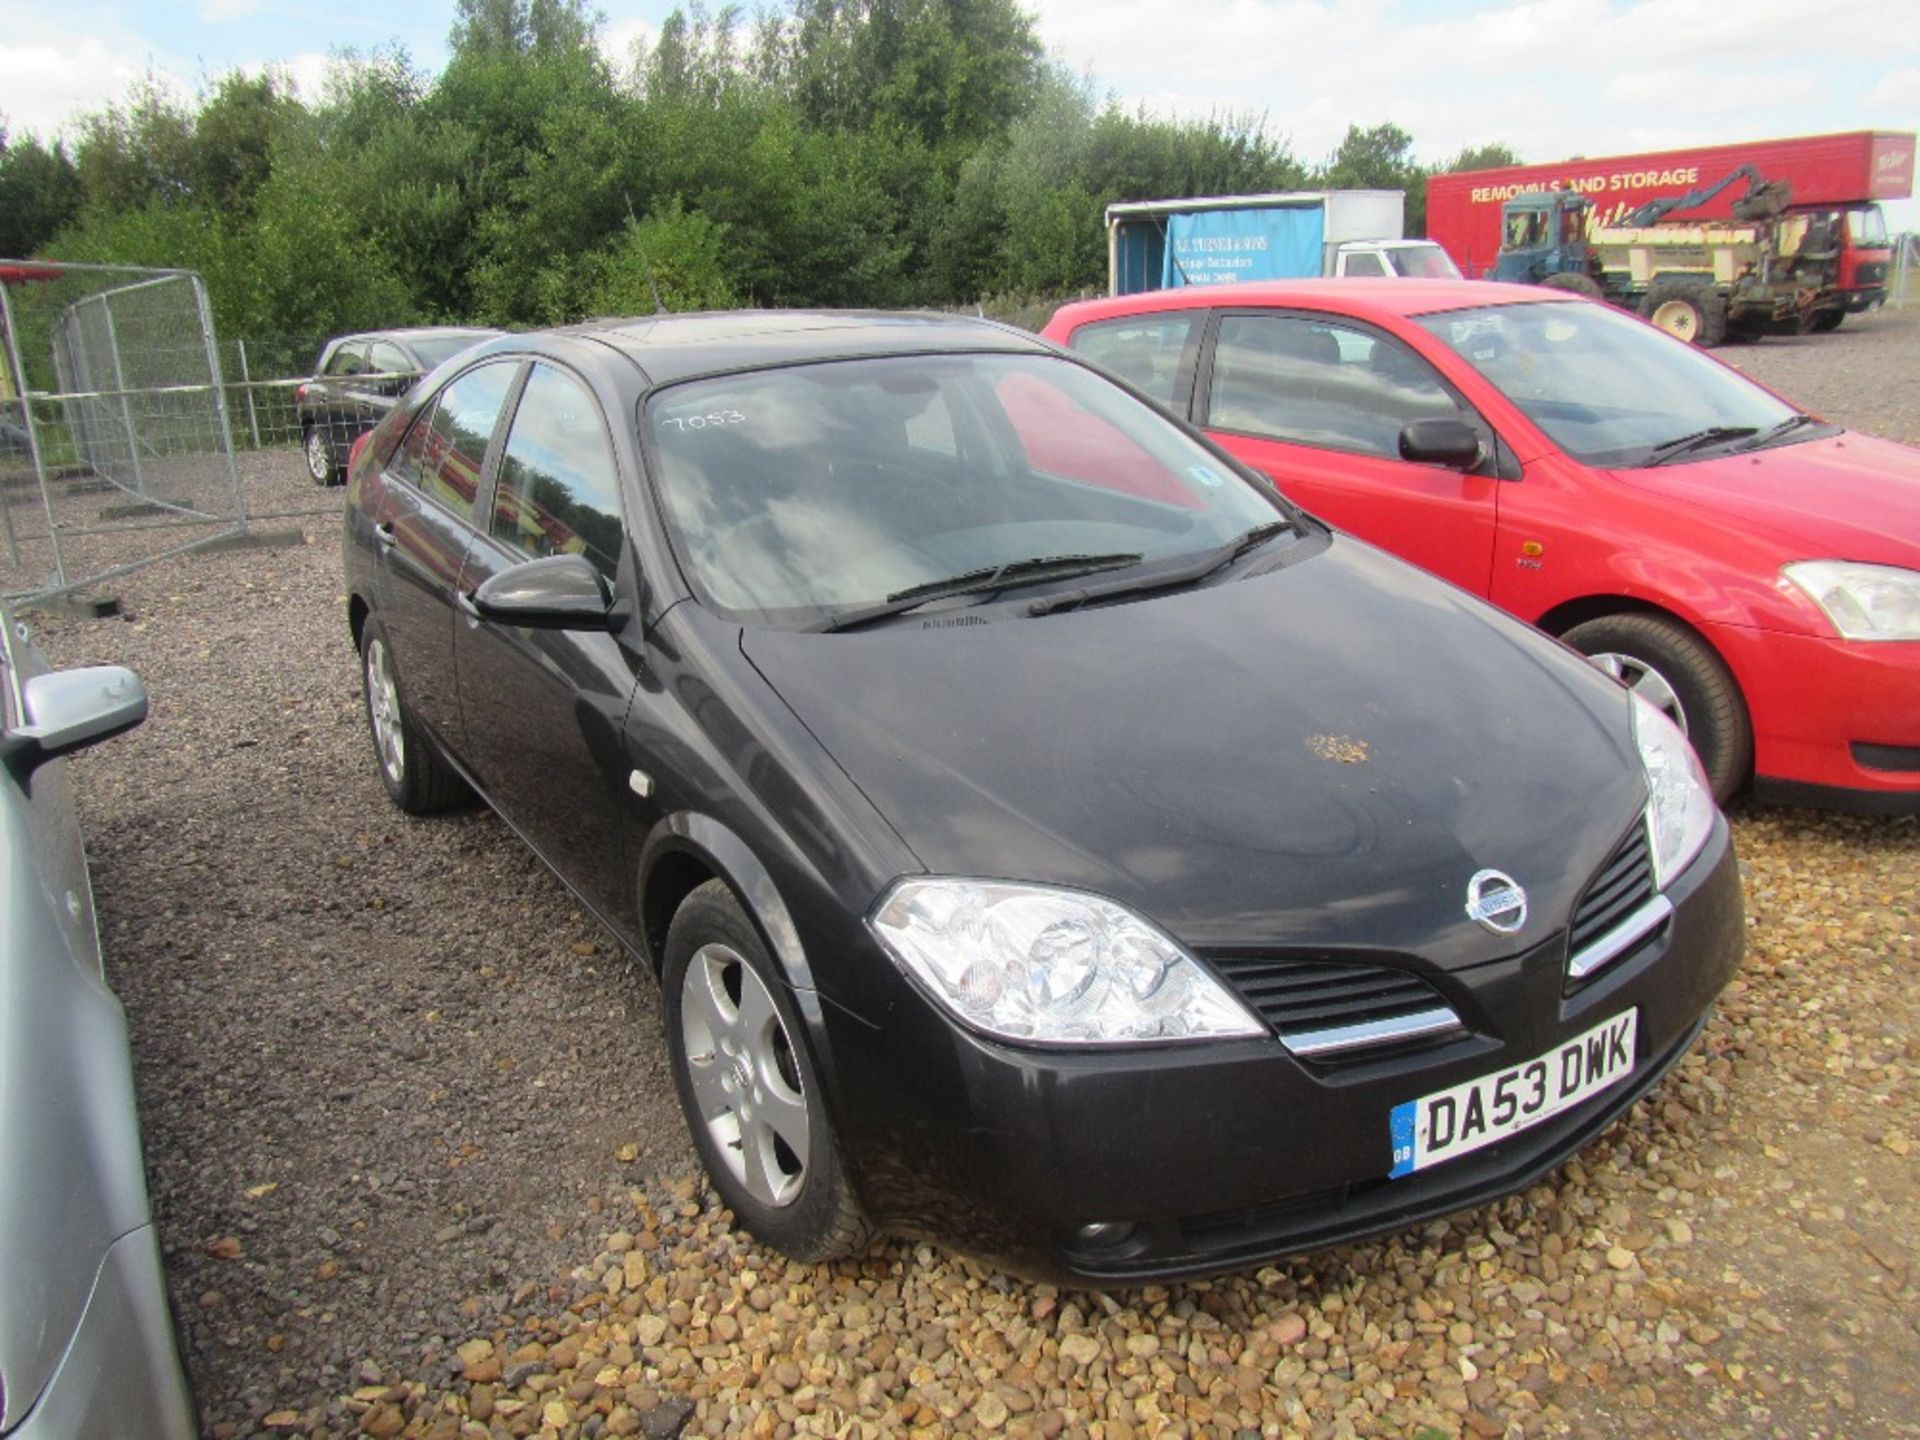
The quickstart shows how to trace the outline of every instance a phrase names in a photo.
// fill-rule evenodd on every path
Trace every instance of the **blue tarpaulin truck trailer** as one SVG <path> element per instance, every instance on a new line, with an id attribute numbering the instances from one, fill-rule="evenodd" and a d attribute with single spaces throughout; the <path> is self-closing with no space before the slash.
<path id="1" fill-rule="evenodd" d="M 1111 295 L 1188 285 L 1328 275 L 1408 275 L 1457 277 L 1458 272 L 1442 250 L 1430 241 L 1404 239 L 1404 193 L 1396 189 L 1299 192 L 1117 203 L 1107 207 Z"/>

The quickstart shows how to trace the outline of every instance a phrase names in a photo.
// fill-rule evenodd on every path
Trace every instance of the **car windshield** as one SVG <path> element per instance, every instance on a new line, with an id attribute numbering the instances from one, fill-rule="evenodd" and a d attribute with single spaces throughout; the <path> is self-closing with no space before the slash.
<path id="1" fill-rule="evenodd" d="M 1460 272 L 1445 251 L 1436 245 L 1388 248 L 1385 253 L 1392 268 L 1399 276 L 1413 278 L 1460 279 Z"/>
<path id="2" fill-rule="evenodd" d="M 901 355 L 767 369 L 675 385 L 651 398 L 645 417 L 663 503 L 677 551 L 702 602 L 732 618 L 790 627 L 817 624 L 970 578 L 969 595 L 1201 555 L 1282 517 L 1275 501 L 1149 406 L 1080 364 L 1047 355 Z"/>
<path id="3" fill-rule="evenodd" d="M 488 332 L 468 332 L 431 337 L 416 337 L 410 341 L 411 347 L 428 371 L 432 369 L 487 337 Z"/>
<path id="4" fill-rule="evenodd" d="M 1569 455 L 1590 464 L 1632 469 L 1674 457 L 1676 442 L 1735 443 L 1771 436 L 1800 412 L 1693 348 L 1611 308 L 1582 301 L 1486 307 L 1417 317 L 1419 323 L 1492 382 Z"/>

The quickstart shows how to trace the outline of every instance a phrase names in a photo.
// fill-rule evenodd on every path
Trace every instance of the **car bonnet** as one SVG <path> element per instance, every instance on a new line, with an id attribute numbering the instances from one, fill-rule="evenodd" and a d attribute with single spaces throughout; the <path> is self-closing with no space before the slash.
<path id="1" fill-rule="evenodd" d="M 1920 450 L 1853 432 L 1832 436 L 1649 469 L 1613 471 L 1623 483 L 1689 505 L 1712 508 L 1718 520 L 1769 534 L 1782 546 L 1782 559 L 1841 559 L 1920 568 Z"/>
<path id="2" fill-rule="evenodd" d="M 743 651 L 932 872 L 1049 883 L 1097 892 L 1135 908 L 1193 947 L 1280 943 L 1394 949 L 1453 966 L 1521 952 L 1563 928 L 1580 893 L 1645 804 L 1644 776 L 1631 748 L 1625 693 L 1568 653 L 1468 596 L 1358 542 L 1339 536 L 1328 551 L 1281 570 L 1172 594 L 1026 619 L 1016 605 L 924 611 L 884 627 L 836 635 L 749 628 Z M 1530 891 L 1532 917 L 1517 936 L 1494 937 L 1466 920 L 1466 885 L 1480 868 L 1503 869 Z"/>

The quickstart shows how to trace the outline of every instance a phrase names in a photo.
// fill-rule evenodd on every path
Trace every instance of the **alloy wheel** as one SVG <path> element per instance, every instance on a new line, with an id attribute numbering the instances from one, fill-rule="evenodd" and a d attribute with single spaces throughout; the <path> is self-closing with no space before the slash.
<path id="1" fill-rule="evenodd" d="M 372 731 L 380 763 L 389 781 L 397 787 L 405 781 L 405 746 L 398 691 L 388 650 L 382 638 L 376 635 L 367 642 L 365 662 L 368 708 Z"/>
<path id="2" fill-rule="evenodd" d="M 773 1208 L 791 1205 L 802 1193 L 811 1128 L 809 1103 L 793 1053 L 793 1043 L 766 984 L 736 950 L 717 941 L 699 947 L 688 964 L 683 981 L 680 1012 L 681 1037 L 699 1117 L 736 1181 L 756 1200 Z"/>
<path id="3" fill-rule="evenodd" d="M 1592 665 L 1619 681 L 1668 716 L 1684 734 L 1688 731 L 1687 718 L 1674 686 L 1663 674 L 1639 657 L 1617 652 L 1599 652 L 1587 657 Z"/>
<path id="4" fill-rule="evenodd" d="M 318 428 L 310 428 L 307 434 L 305 452 L 310 474 L 316 483 L 325 484 L 331 480 L 333 469 L 332 455 L 326 438 Z"/>

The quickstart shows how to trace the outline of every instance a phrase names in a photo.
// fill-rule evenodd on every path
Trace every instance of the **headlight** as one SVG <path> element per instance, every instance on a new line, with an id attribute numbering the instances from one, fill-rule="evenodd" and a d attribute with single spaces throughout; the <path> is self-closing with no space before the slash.
<path id="1" fill-rule="evenodd" d="M 1054 1044 L 1101 1045 L 1263 1035 L 1266 1028 L 1174 941 L 1118 904 L 1075 892 L 1000 881 L 910 878 L 897 883 L 868 923 L 883 945 L 946 1008 L 967 1025 L 1005 1039 Z"/>
<path id="2" fill-rule="evenodd" d="M 1920 572 L 1894 567 L 1843 561 L 1805 561 L 1785 566 L 1782 573 L 1819 606 L 1843 638 L 1861 641 L 1920 640 Z"/>
<path id="3" fill-rule="evenodd" d="M 1655 886 L 1662 890 L 1697 854 L 1710 834 L 1716 810 L 1709 784 L 1698 758 L 1686 736 L 1664 713 L 1635 693 L 1631 705 L 1632 726 L 1649 785 L 1648 825 L 1652 844 Z"/>

